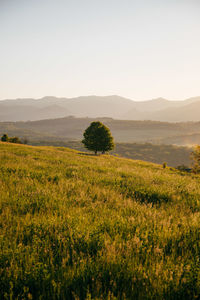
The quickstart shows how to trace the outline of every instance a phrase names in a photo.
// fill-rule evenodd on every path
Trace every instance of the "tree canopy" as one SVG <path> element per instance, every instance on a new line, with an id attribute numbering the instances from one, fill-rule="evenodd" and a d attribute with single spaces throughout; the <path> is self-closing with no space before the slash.
<path id="1" fill-rule="evenodd" d="M 84 138 L 82 142 L 87 149 L 95 152 L 96 155 L 98 151 L 99 151 L 103 153 L 107 152 L 113 149 L 114 147 L 114 142 L 109 128 L 107 127 L 102 123 L 98 121 L 94 122 L 92 122 L 89 127 L 85 130 L 84 135 L 83 133 Z"/>

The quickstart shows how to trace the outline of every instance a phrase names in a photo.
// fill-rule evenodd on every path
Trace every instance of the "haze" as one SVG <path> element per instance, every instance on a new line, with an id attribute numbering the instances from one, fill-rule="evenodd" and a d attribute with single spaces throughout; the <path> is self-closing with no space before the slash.
<path id="1" fill-rule="evenodd" d="M 142 100 L 161 97 L 174 100 L 178 100 L 200 95 L 200 61 L 199 57 L 200 49 L 200 41 L 199 37 L 200 27 L 200 4 L 198 0 L 137 0 L 98 0 L 58 0 L 17 0 L 0 0 L 0 99 L 19 98 L 29 97 L 38 98 L 48 95 L 54 95 L 60 97 L 75 97 L 81 95 L 109 95 L 116 94 L 136 100 Z"/>

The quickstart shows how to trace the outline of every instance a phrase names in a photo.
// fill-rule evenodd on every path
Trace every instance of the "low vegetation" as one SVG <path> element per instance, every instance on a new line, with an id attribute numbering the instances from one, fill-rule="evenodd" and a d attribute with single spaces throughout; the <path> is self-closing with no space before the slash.
<path id="1" fill-rule="evenodd" d="M 17 137 L 8 137 L 8 135 L 7 134 L 3 134 L 2 138 L 1 136 L 1 141 L 4 142 L 14 143 L 21 144 L 21 142 L 19 138 Z"/>
<path id="2" fill-rule="evenodd" d="M 96 156 L 59 147 L 34 147 L 0 142 L 0 183 L 1 187 L 0 200 L 0 299 L 7 299 L 166 299 L 197 299 L 200 294 L 200 180 L 200 176 L 160 165 L 118 158 L 108 155 Z"/>

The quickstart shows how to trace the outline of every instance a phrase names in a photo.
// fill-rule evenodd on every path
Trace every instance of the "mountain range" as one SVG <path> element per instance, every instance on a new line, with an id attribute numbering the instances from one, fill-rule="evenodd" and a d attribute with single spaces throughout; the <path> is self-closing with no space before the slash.
<path id="1" fill-rule="evenodd" d="M 0 101 L 0 122 L 9 121 L 33 121 L 47 119 L 61 118 L 69 116 L 94 118 L 103 117 L 107 117 L 124 120 L 151 120 L 169 122 L 177 122 L 200 121 L 200 97 L 196 97 L 178 101 L 171 101 L 163 98 L 159 98 L 145 101 L 135 101 L 115 95 L 110 96 L 83 96 L 75 98 L 60 98 L 49 96 L 44 97 L 40 99 L 35 99 L 29 98 L 10 100 L 4 100 Z"/>

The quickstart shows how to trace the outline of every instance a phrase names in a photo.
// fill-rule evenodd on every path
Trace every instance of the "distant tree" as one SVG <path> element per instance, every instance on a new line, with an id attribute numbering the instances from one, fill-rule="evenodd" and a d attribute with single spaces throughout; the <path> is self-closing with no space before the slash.
<path id="1" fill-rule="evenodd" d="M 180 171 L 187 172 L 191 172 L 191 168 L 190 168 L 187 166 L 183 164 L 176 167 L 176 169 L 178 169 Z"/>
<path id="2" fill-rule="evenodd" d="M 20 139 L 17 137 L 9 137 L 7 136 L 9 135 L 5 134 L 1 137 L 1 141 L 5 142 L 16 143 L 21 144 L 22 143 Z"/>
<path id="3" fill-rule="evenodd" d="M 94 122 L 92 122 L 89 127 L 85 130 L 84 135 L 83 133 L 84 138 L 82 142 L 87 149 L 93 151 L 96 155 L 98 151 L 102 152 L 102 154 L 111 150 L 114 148 L 114 142 L 109 128 L 107 127 L 102 123 L 98 121 Z"/>
<path id="4" fill-rule="evenodd" d="M 28 144 L 28 139 L 26 137 L 22 139 L 21 142 L 23 144 Z"/>
<path id="5" fill-rule="evenodd" d="M 9 141 L 10 143 L 14 143 L 21 144 L 21 142 L 19 138 L 17 137 L 12 137 L 8 139 L 10 140 Z"/>
<path id="6" fill-rule="evenodd" d="M 9 135 L 5 134 L 1 137 L 1 141 L 4 142 L 8 142 L 9 140 L 8 136 Z"/>
<path id="7" fill-rule="evenodd" d="M 194 149 L 191 155 L 191 157 L 193 161 L 193 168 L 192 168 L 195 173 L 199 173 L 200 171 L 200 145 L 197 145 Z"/>

